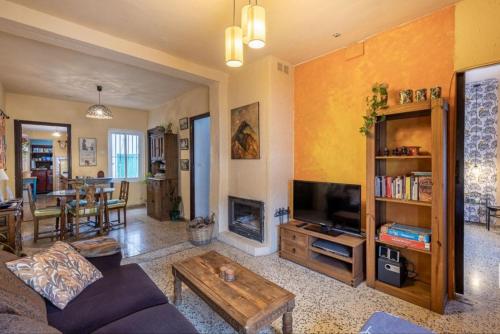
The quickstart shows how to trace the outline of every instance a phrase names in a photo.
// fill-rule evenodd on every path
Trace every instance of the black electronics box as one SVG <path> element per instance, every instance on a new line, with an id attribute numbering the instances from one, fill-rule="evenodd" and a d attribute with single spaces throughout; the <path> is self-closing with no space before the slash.
<path id="1" fill-rule="evenodd" d="M 404 283 L 406 279 L 407 275 L 406 269 L 403 261 L 398 262 L 387 259 L 379 256 L 378 260 L 377 273 L 378 271 L 377 279 L 383 282 L 397 287 L 401 287 Z"/>

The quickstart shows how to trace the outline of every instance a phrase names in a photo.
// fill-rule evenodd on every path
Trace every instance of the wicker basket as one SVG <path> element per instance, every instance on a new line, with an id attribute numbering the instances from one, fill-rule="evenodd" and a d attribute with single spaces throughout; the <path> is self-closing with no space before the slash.
<path id="1" fill-rule="evenodd" d="M 214 223 L 206 225 L 199 225 L 192 227 L 188 225 L 187 229 L 189 234 L 190 240 L 191 243 L 197 246 L 209 244 L 212 240 L 213 230 L 215 224 Z M 192 221 L 194 222 L 198 221 L 199 218 L 196 218 Z"/>

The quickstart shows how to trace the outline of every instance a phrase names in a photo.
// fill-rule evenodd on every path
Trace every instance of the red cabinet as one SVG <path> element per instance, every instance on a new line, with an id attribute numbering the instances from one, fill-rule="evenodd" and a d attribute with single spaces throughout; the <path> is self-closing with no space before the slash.
<path id="1" fill-rule="evenodd" d="M 53 179 L 52 170 L 44 169 L 35 169 L 33 170 L 32 171 L 32 176 L 37 178 L 37 188 L 36 190 L 38 194 L 42 194 L 50 192 L 53 190 Z"/>

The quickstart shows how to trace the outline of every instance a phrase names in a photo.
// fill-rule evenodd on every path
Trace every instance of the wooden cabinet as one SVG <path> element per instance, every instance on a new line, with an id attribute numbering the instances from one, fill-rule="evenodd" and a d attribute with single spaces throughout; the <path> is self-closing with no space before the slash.
<path id="1" fill-rule="evenodd" d="M 444 312 L 447 293 L 447 257 L 446 176 L 446 155 L 447 125 L 446 104 L 441 98 L 436 100 L 400 105 L 381 110 L 385 117 L 385 121 L 377 123 L 373 132 L 367 136 L 367 184 L 366 207 L 367 259 L 367 285 L 378 290 L 440 313 Z M 432 176 L 432 201 L 427 202 L 414 200 L 375 197 L 375 176 L 393 176 L 408 175 L 414 171 L 430 172 Z M 377 271 L 378 248 L 381 244 L 399 250 L 407 263 L 411 264 L 412 278 L 407 278 L 401 289 L 378 280 Z M 418 249 L 399 244 L 391 243 L 379 239 L 379 228 L 387 222 L 396 222 L 407 225 L 431 230 L 431 241 L 430 250 Z M 402 146 L 420 146 L 421 155 L 411 156 L 383 156 L 385 147 L 391 149 Z"/>
<path id="2" fill-rule="evenodd" d="M 37 177 L 37 185 L 36 190 L 38 194 L 42 194 L 50 192 L 53 190 L 53 183 L 52 178 L 53 180 L 52 170 L 44 169 L 34 169 L 31 173 L 33 177 Z"/>
<path id="3" fill-rule="evenodd" d="M 165 177 L 161 178 L 152 177 L 147 179 L 147 215 L 160 221 L 169 219 L 170 212 L 173 208 L 173 199 L 178 196 L 178 135 L 173 133 L 166 133 L 164 128 L 157 127 L 152 129 L 148 130 L 148 172 L 155 174 L 159 172 L 164 173 Z M 158 170 L 154 170 L 153 164 L 159 165 Z"/>
<path id="4" fill-rule="evenodd" d="M 173 207 L 172 196 L 176 196 L 178 192 L 178 184 L 177 179 L 166 179 L 148 178 L 147 183 L 147 215 L 158 220 L 163 221 L 169 219 L 169 214 Z"/>
<path id="5" fill-rule="evenodd" d="M 354 287 L 360 284 L 364 279 L 364 251 L 365 239 L 345 234 L 337 236 L 333 236 L 321 233 L 318 225 L 312 224 L 307 224 L 302 227 L 298 227 L 299 221 L 292 221 L 287 224 L 280 225 L 280 257 L 287 259 L 334 278 Z M 351 257 L 344 256 L 318 248 L 313 245 L 317 240 L 324 240 L 346 246 L 350 251 Z"/>

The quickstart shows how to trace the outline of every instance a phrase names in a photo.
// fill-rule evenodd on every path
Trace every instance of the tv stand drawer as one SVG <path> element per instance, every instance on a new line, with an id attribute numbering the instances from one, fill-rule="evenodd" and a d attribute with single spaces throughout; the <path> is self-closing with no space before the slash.
<path id="1" fill-rule="evenodd" d="M 282 238 L 281 245 L 281 250 L 294 256 L 299 258 L 306 259 L 307 257 L 307 249 L 305 246 L 283 239 Z"/>
<path id="2" fill-rule="evenodd" d="M 293 231 L 285 229 L 283 229 L 282 232 L 282 239 L 295 243 L 304 247 L 304 248 L 307 247 L 308 243 L 308 236 L 305 234 L 300 233 Z"/>

